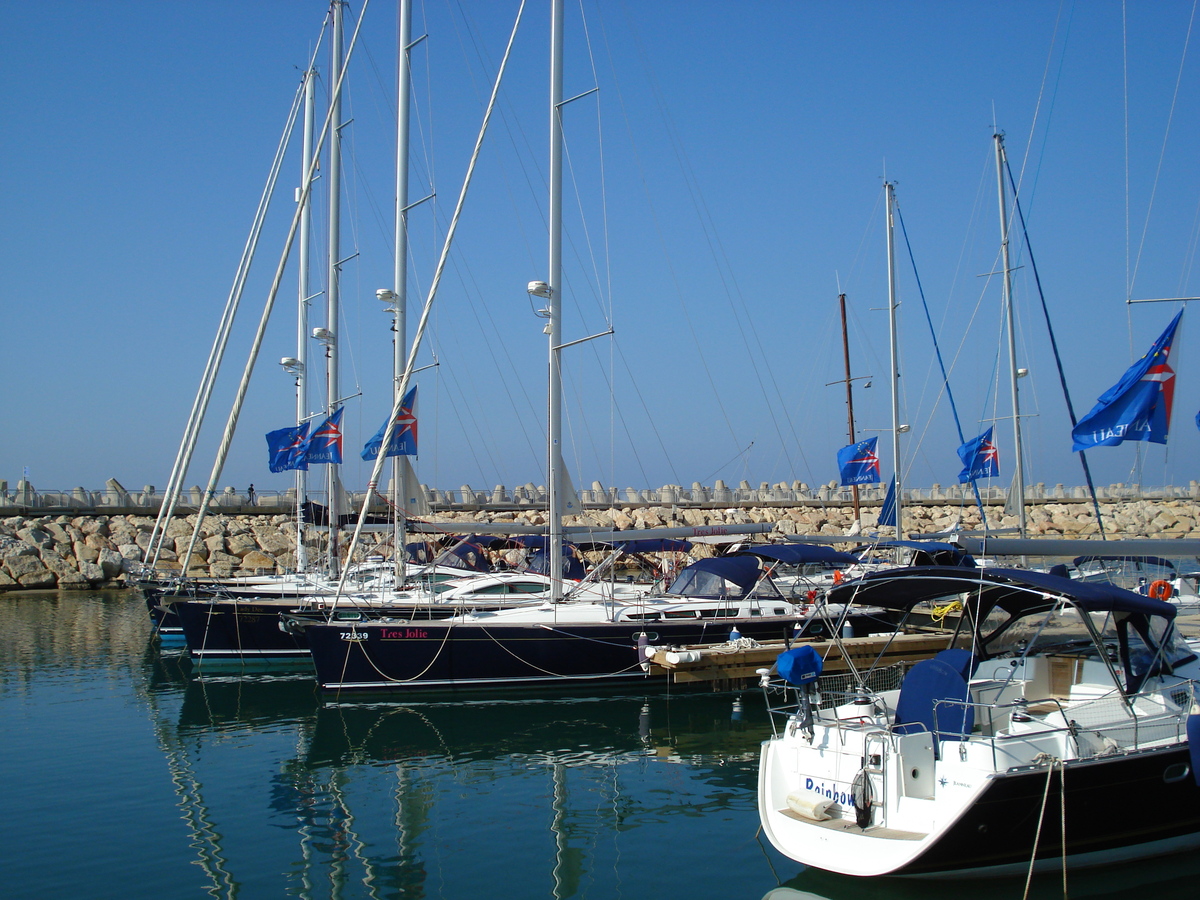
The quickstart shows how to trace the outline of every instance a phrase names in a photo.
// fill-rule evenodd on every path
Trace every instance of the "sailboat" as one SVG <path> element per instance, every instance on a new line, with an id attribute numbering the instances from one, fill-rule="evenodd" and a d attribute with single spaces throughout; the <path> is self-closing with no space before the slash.
<path id="1" fill-rule="evenodd" d="M 757 805 L 765 835 L 776 848 L 797 862 L 846 875 L 971 878 L 1111 864 L 1200 847 L 1200 703 L 1200 659 L 1175 628 L 1176 607 L 1105 583 L 1089 583 L 1029 570 L 916 567 L 881 571 L 832 589 L 831 602 L 870 603 L 901 614 L 898 631 L 923 608 L 958 602 L 963 612 L 942 653 L 899 674 L 875 667 L 859 672 L 850 688 L 821 684 L 821 660 L 800 648 L 785 652 L 776 664 L 783 681 L 762 677 L 776 723 L 761 751 Z"/>
<path id="2" fill-rule="evenodd" d="M 549 598 L 533 607 L 465 612 L 433 622 L 380 619 L 350 623 L 333 620 L 305 625 L 304 632 L 321 688 L 328 691 L 402 691 L 646 680 L 644 648 L 651 645 L 727 642 L 733 634 L 760 639 L 788 637 L 801 613 L 799 607 L 780 596 L 641 597 L 627 601 L 603 591 L 585 599 L 571 599 L 562 580 L 563 522 L 568 491 L 561 458 L 561 328 L 563 3 L 552 0 L 550 68 L 550 195 L 548 280 L 529 282 L 528 293 L 548 301 L 544 312 L 549 345 L 549 520 L 548 547 L 552 580 Z"/>

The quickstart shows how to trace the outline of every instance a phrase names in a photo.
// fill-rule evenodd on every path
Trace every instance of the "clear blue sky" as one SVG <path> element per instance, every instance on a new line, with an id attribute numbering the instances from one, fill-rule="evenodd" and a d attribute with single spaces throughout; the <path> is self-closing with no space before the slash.
<path id="1" fill-rule="evenodd" d="M 967 437 L 996 422 L 1004 485 L 1013 461 L 998 279 L 978 277 L 999 268 L 993 124 L 1004 130 L 1078 415 L 1150 345 L 1175 312 L 1174 305 L 1126 306 L 1125 297 L 1182 297 L 1200 288 L 1192 271 L 1200 206 L 1200 45 L 1188 45 L 1193 3 L 1129 3 L 1107 2 L 600 2 L 568 3 L 567 96 L 600 90 L 568 106 L 566 336 L 575 339 L 614 326 L 617 336 L 567 351 L 567 459 L 577 486 L 832 481 L 845 430 L 841 348 L 836 294 L 848 293 L 854 374 L 876 376 L 854 401 L 861 435 L 879 434 L 885 472 L 891 469 L 882 177 L 893 180 Z M 13 486 L 26 466 L 39 490 L 165 483 L 287 110 L 326 10 L 325 2 L 96 2 L 5 3 L 3 253 L 5 433 L 0 472 Z M 524 285 L 545 276 L 546 3 L 530 3 L 421 358 L 441 365 L 420 377 L 420 480 L 442 488 L 544 483 L 545 340 Z M 371 0 L 347 87 L 343 234 L 342 318 L 344 394 L 362 393 L 346 407 L 347 486 L 360 489 L 367 477 L 355 451 L 378 427 L 390 402 L 391 336 L 374 290 L 390 285 L 395 5 Z M 410 289 L 414 306 L 423 299 L 516 5 L 511 1 L 418 4 L 414 117 L 413 198 L 436 189 L 437 202 L 414 211 Z M 903 238 L 898 242 L 905 468 L 910 486 L 957 480 L 957 439 Z M 1029 482 L 1083 483 L 1026 252 L 1019 248 L 1015 281 Z M 221 486 L 286 489 L 291 477 L 267 472 L 264 432 L 292 423 L 295 399 L 277 360 L 295 353 L 295 264 L 291 262 Z M 300 164 L 290 153 L 189 484 L 204 483 L 283 241 Z M 1170 444 L 1142 446 L 1142 482 L 1184 484 L 1199 476 L 1197 309 L 1185 314 L 1175 357 L 1178 389 Z M 1130 481 L 1139 459 L 1132 444 L 1090 454 L 1098 482 Z"/>

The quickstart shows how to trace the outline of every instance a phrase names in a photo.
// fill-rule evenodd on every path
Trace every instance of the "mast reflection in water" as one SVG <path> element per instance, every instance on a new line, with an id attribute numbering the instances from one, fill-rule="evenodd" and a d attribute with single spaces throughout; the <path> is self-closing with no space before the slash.
<path id="1" fill-rule="evenodd" d="M 767 848 L 757 835 L 756 786 L 758 745 L 770 728 L 759 694 L 670 694 L 477 698 L 423 703 L 322 706 L 309 674 L 193 677 L 185 661 L 151 642 L 144 604 L 134 592 L 8 595 L 0 598 L 0 788 L 5 814 L 0 817 L 0 874 L 5 898 L 278 897 L 529 898 L 799 898 L 909 900 L 961 897 L 964 884 L 847 879 L 802 869 Z M 1197 862 L 1174 858 L 1070 877 L 1070 896 L 1119 896 L 1135 888 L 1192 893 Z M 1024 883 L 996 879 L 966 886 L 977 900 L 1020 898 Z M 1063 897 L 1062 879 L 1050 875 L 1035 881 L 1030 897 Z"/>
<path id="2" fill-rule="evenodd" d="M 0 599 L 0 705 L 8 733 L 0 748 L 0 777 L 10 815 L 3 816 L 5 896 L 161 896 L 165 895 L 345 897 L 643 897 L 653 895 L 760 896 L 777 883 L 769 857 L 756 838 L 755 786 L 758 745 L 770 727 L 758 696 L 730 694 L 478 697 L 425 703 L 322 706 L 309 674 L 193 676 L 185 660 L 151 642 L 143 603 L 131 592 L 7 596 Z"/>

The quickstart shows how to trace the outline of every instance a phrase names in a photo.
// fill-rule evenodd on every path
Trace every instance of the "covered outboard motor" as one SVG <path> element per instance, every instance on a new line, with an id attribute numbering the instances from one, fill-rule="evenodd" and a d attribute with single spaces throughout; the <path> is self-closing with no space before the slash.
<path id="1" fill-rule="evenodd" d="M 805 644 L 785 651 L 777 657 L 776 668 L 781 677 L 789 684 L 799 688 L 800 726 L 806 736 L 811 740 L 814 736 L 812 705 L 812 695 L 823 668 L 823 660 L 811 644 Z"/>

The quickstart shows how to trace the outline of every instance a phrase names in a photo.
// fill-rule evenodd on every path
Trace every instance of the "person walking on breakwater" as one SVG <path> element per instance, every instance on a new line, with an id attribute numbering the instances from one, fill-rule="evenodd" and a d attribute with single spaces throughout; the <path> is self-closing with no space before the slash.
<path id="1" fill-rule="evenodd" d="M 248 503 L 250 505 L 254 505 L 255 501 L 255 489 L 253 484 L 250 484 L 247 491 Z"/>

